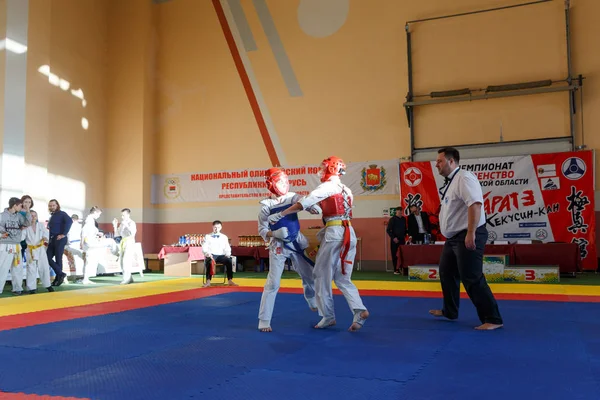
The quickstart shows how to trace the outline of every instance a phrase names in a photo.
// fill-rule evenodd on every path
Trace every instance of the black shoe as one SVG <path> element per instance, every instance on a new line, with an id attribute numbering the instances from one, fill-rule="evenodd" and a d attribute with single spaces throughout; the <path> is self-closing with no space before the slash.
<path id="1" fill-rule="evenodd" d="M 66 279 L 66 274 L 64 273 L 63 272 L 57 280 L 55 285 L 53 285 L 57 287 L 61 286 L 64 281 L 65 277 Z"/>
<path id="2" fill-rule="evenodd" d="M 53 292 L 56 290 L 51 286 L 50 286 L 46 288 L 48 292 Z"/>
<path id="3" fill-rule="evenodd" d="M 28 291 L 28 294 L 36 294 L 37 292 L 37 290 L 32 290 Z"/>
<path id="4" fill-rule="evenodd" d="M 13 291 L 12 294 L 16 296 L 18 296 L 22 295 L 22 291 Z"/>

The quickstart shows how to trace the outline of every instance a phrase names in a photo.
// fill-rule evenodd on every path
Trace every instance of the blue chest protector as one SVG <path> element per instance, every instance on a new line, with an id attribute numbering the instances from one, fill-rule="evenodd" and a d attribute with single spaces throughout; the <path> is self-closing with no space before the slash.
<path id="1" fill-rule="evenodd" d="M 314 262 L 304 254 L 304 251 L 296 240 L 300 231 L 300 225 L 297 212 L 284 217 L 275 224 L 269 226 L 272 232 L 283 227 L 288 228 L 288 235 L 285 239 L 284 244 L 285 247 L 290 250 L 300 254 L 312 266 L 314 266 Z M 292 204 L 283 204 L 270 209 L 270 216 L 289 208 Z"/>
<path id="2" fill-rule="evenodd" d="M 285 239 L 286 242 L 291 242 L 295 241 L 297 237 L 300 230 L 300 224 L 298 218 L 298 214 L 294 213 L 286 216 L 277 222 L 276 224 L 270 225 L 270 229 L 274 231 L 284 227 L 288 229 L 288 235 Z M 282 211 L 290 207 L 290 204 L 283 204 L 279 206 L 270 209 L 270 215 L 272 215 Z"/>

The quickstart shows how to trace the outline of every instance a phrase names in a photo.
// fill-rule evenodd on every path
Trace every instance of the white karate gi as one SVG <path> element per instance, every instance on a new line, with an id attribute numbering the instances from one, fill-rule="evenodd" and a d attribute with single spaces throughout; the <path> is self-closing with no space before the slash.
<path id="1" fill-rule="evenodd" d="M 17 247 L 17 252 L 10 268 L 11 278 L 12 292 L 23 292 L 23 281 L 25 277 L 26 271 L 26 265 L 25 261 L 22 256 L 22 248 L 20 243 Z M 25 240 L 25 229 L 22 229 L 21 241 Z M 29 257 L 28 253 L 26 253 L 26 257 Z"/>
<path id="2" fill-rule="evenodd" d="M 285 243 L 280 239 L 272 237 L 269 246 L 269 271 L 262 295 L 259 311 L 259 329 L 269 328 L 276 298 L 285 264 L 286 259 L 291 259 L 293 269 L 301 276 L 306 301 L 311 309 L 317 308 L 315 295 L 312 264 L 302 254 L 293 250 L 298 248 L 304 251 L 308 246 L 308 239 L 299 231 L 295 243 Z M 294 204 L 299 200 L 300 196 L 292 192 L 277 198 L 264 199 L 260 203 L 262 207 L 258 216 L 258 231 L 263 240 L 268 240 L 269 223 L 268 218 L 272 213 L 274 209 L 286 208 Z"/>
<path id="3" fill-rule="evenodd" d="M 23 233 L 22 228 L 31 225 L 31 214 L 12 213 L 6 209 L 0 215 L 0 237 L 7 233 L 7 238 L 0 238 L 0 284 L 1 286 L 0 293 L 3 291 L 9 272 L 11 273 L 12 292 L 22 292 L 22 288 L 24 267 L 22 260 L 21 249 L 20 243 L 23 239 Z"/>
<path id="4" fill-rule="evenodd" d="M 83 264 L 84 266 L 82 247 L 81 239 L 82 227 L 81 223 L 77 220 L 72 222 L 73 223 L 68 233 L 68 244 L 65 249 L 67 251 L 72 255 L 75 266 L 75 275 L 78 276 L 83 275 Z"/>
<path id="5" fill-rule="evenodd" d="M 0 284 L 2 287 L 1 294 L 6 283 L 9 272 L 11 275 L 12 292 L 21 292 L 22 290 L 23 272 L 18 272 L 23 270 L 21 251 L 21 246 L 16 244 L 10 244 L 0 243 Z"/>
<path id="6" fill-rule="evenodd" d="M 82 244 L 82 248 L 85 254 L 84 269 L 83 273 L 84 275 L 83 283 L 88 284 L 93 283 L 90 279 L 90 277 L 96 276 L 98 265 L 105 253 L 105 249 L 108 247 L 112 249 L 113 253 L 116 253 L 116 245 L 113 239 L 98 237 L 99 230 L 95 227 L 95 220 L 90 214 L 86 219 L 83 226 L 81 236 Z"/>
<path id="7" fill-rule="evenodd" d="M 130 219 L 127 221 L 121 221 L 115 233 L 115 236 L 121 236 L 121 241 L 119 245 L 119 262 L 123 275 L 123 279 L 122 283 L 127 283 L 132 281 L 132 274 L 135 251 L 135 237 L 137 232 L 136 223 Z"/>
<path id="8" fill-rule="evenodd" d="M 316 256 L 314 271 L 314 276 L 317 304 L 323 319 L 320 324 L 325 326 L 330 322 L 335 321 L 335 315 L 332 288 L 332 279 L 343 294 L 356 319 L 360 312 L 366 310 L 357 288 L 351 280 L 357 242 L 354 230 L 351 225 L 347 228 L 350 232 L 350 247 L 344 265 L 345 274 L 342 273 L 341 254 L 345 228 L 341 226 L 327 226 L 318 233 L 320 246 Z M 352 201 L 352 191 L 340 181 L 339 177 L 334 176 L 321 184 L 308 195 L 299 201 L 305 210 L 333 195 L 343 193 Z M 326 222 L 345 219 L 341 217 L 325 217 Z M 349 205 L 346 211 L 350 213 Z"/>
<path id="9" fill-rule="evenodd" d="M 45 228 L 44 223 L 38 222 L 24 230 L 25 238 L 27 245 L 26 255 L 27 261 L 26 284 L 28 290 L 32 291 L 37 289 L 37 282 L 38 274 L 44 288 L 51 288 L 50 275 L 50 267 L 46 251 L 47 247 L 43 244 L 49 242 L 49 231 Z"/>

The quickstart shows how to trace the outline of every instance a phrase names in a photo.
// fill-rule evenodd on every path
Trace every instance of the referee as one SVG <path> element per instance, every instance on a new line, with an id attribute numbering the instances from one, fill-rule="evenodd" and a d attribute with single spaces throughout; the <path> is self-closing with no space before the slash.
<path id="1" fill-rule="evenodd" d="M 436 162 L 436 167 L 445 180 L 444 186 L 440 189 L 441 199 L 441 208 L 439 216 L 441 233 L 447 238 L 442 253 L 439 266 L 440 280 L 443 293 L 443 310 L 429 310 L 430 315 L 454 320 L 458 318 L 460 295 L 460 281 L 462 281 L 467 293 L 477 310 L 478 316 L 482 324 L 474 329 L 481 330 L 493 330 L 503 327 L 503 322 L 496 301 L 483 274 L 483 254 L 488 235 L 487 231 L 485 214 L 482 210 L 483 198 L 481 186 L 473 173 L 463 170 L 459 166 L 460 154 L 455 148 L 447 147 L 439 150 Z"/>

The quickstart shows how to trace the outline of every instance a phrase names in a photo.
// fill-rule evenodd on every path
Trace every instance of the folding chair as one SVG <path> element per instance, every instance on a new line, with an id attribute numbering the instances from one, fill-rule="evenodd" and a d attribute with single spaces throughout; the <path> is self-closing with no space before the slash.
<path id="1" fill-rule="evenodd" d="M 219 274 L 218 273 L 217 271 L 219 266 L 223 268 L 223 284 L 225 284 L 227 283 L 227 279 L 226 268 L 224 264 L 220 263 L 216 263 L 215 266 L 215 275 L 212 276 L 211 283 L 214 281 L 214 277 Z M 205 284 L 206 282 L 206 271 L 204 271 L 203 276 L 202 274 L 203 279 L 202 283 Z"/>

